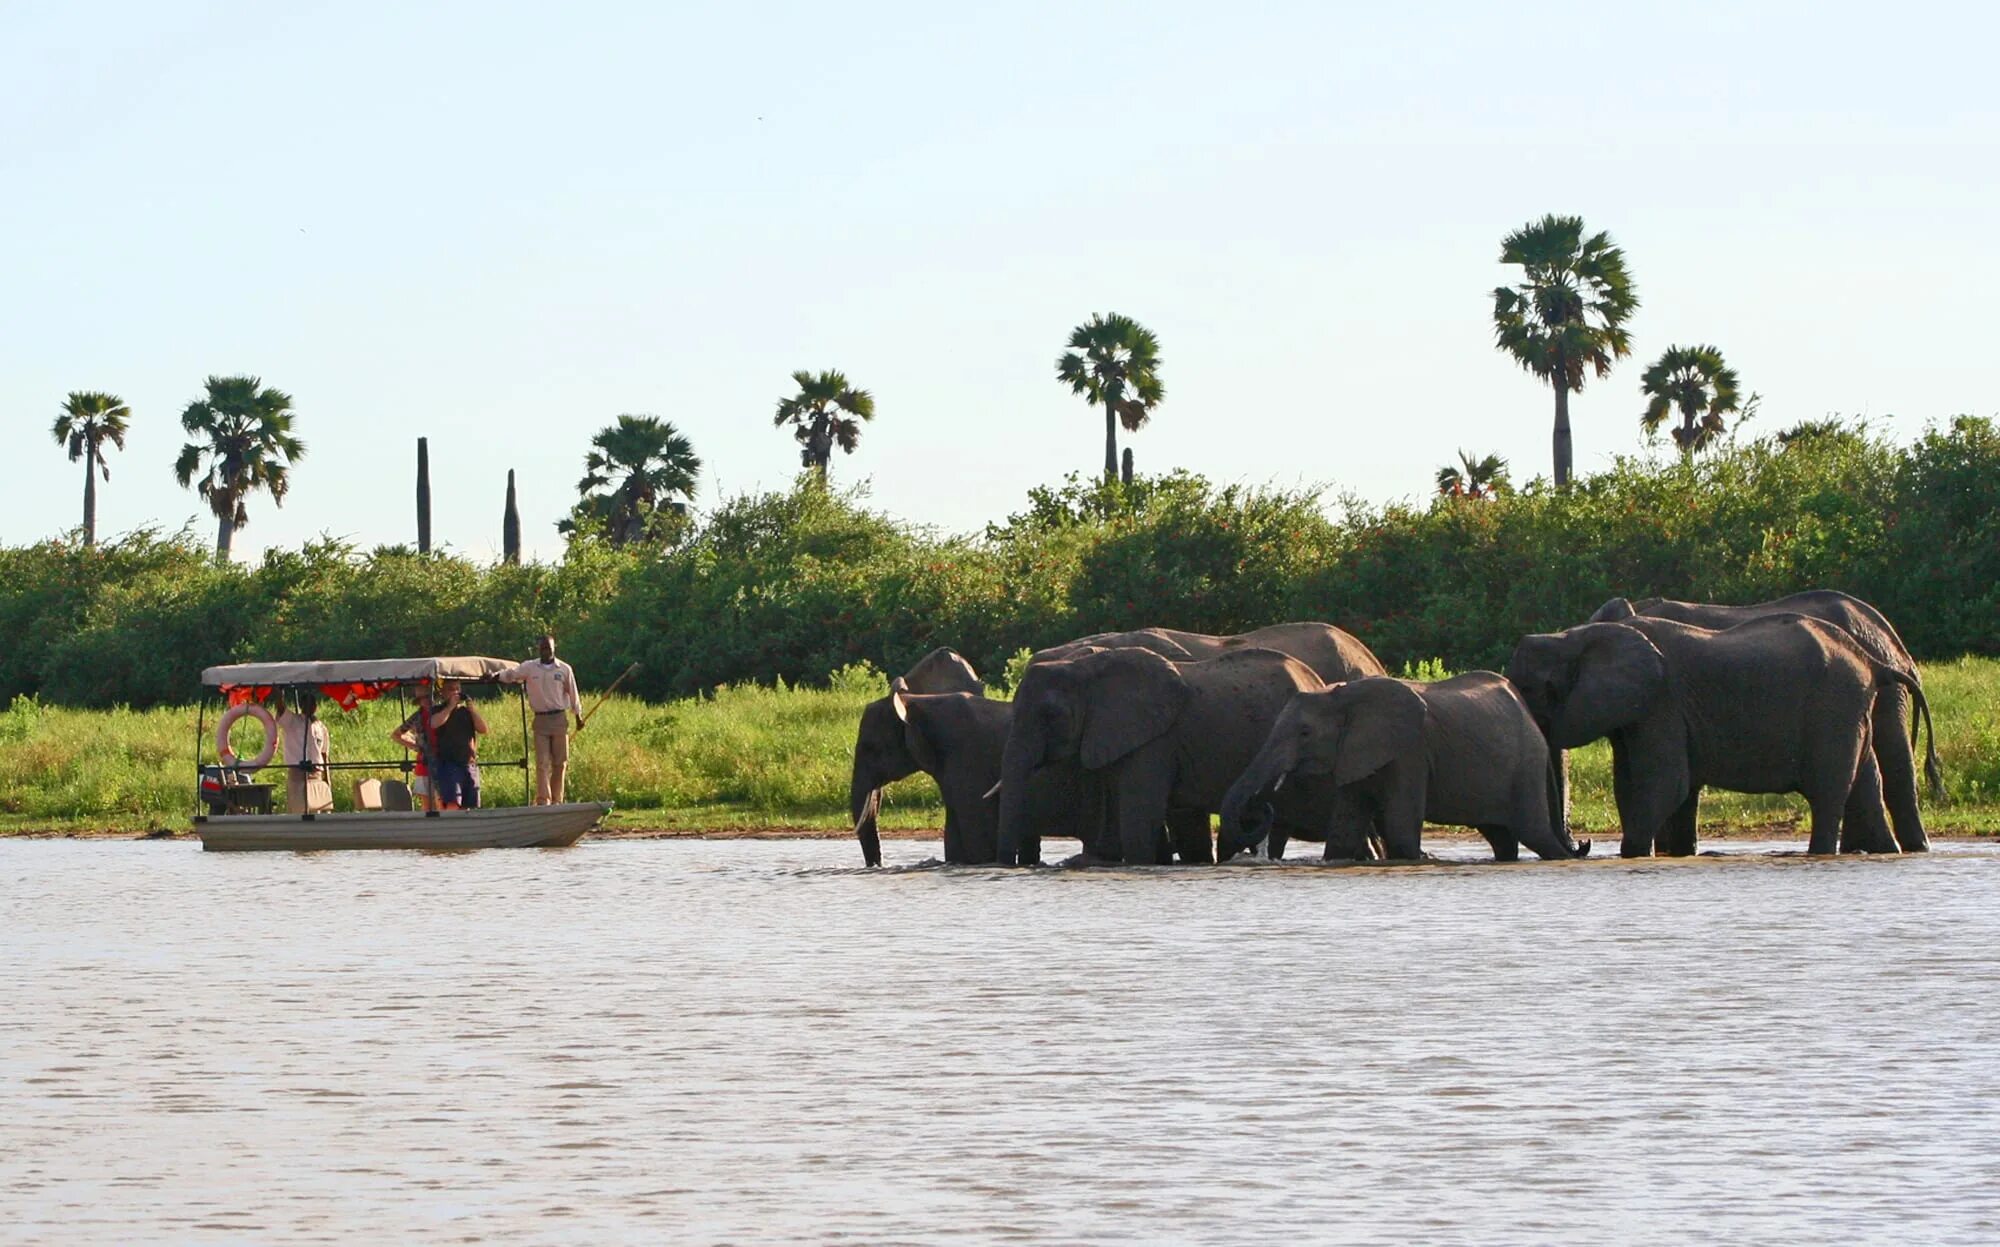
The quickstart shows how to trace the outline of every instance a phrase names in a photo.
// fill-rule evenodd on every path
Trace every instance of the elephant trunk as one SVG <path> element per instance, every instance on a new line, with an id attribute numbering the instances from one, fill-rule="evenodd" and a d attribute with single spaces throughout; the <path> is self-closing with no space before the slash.
<path id="1" fill-rule="evenodd" d="M 1039 761 L 1039 742 L 1027 738 L 1018 728 L 1008 736 L 1003 753 L 998 799 L 999 803 L 996 862 L 1001 865 L 1039 865 L 1039 837 L 1029 825 L 1031 818 L 1028 796 L 1029 780 Z"/>
<path id="2" fill-rule="evenodd" d="M 850 812 L 855 835 L 861 846 L 866 866 L 875 867 L 882 865 L 877 821 L 881 794 L 880 785 L 875 776 L 864 773 L 864 769 L 857 763 L 852 774 L 850 786 Z"/>
<path id="3" fill-rule="evenodd" d="M 1218 861 L 1226 861 L 1240 851 L 1252 848 L 1269 834 L 1269 820 L 1264 818 L 1245 819 L 1246 812 L 1254 813 L 1253 806 L 1261 806 L 1261 799 L 1288 776 L 1296 764 L 1296 752 L 1289 737 L 1285 741 L 1268 741 L 1225 795 L 1220 808 L 1220 828 L 1217 839 L 1216 854 Z"/>

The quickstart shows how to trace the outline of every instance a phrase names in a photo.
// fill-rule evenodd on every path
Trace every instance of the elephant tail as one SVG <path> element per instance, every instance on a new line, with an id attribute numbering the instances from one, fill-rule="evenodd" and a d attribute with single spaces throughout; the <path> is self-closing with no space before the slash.
<path id="1" fill-rule="evenodd" d="M 1943 772 L 1935 747 L 1935 733 L 1928 701 L 1921 684 L 1915 676 L 1878 663 L 1877 686 L 1878 690 L 1888 684 L 1899 684 L 1910 692 L 1916 711 L 1921 714 L 1925 738 L 1925 777 L 1934 799 L 1942 800 L 1945 795 Z M 1913 714 L 1910 729 L 1912 747 L 1917 743 L 1918 729 L 1917 714 Z"/>

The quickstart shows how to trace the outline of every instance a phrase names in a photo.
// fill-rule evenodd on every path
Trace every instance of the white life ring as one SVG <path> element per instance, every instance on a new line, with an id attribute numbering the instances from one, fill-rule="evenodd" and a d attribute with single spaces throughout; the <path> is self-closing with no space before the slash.
<path id="1" fill-rule="evenodd" d="M 273 715 L 262 704 L 246 701 L 229 707 L 218 722 L 215 740 L 219 762 L 222 766 L 259 769 L 270 763 L 276 751 L 279 736 Z M 256 718 L 264 728 L 263 748 L 255 758 L 247 762 L 239 762 L 231 748 L 230 737 L 234 725 L 246 716 Z"/>

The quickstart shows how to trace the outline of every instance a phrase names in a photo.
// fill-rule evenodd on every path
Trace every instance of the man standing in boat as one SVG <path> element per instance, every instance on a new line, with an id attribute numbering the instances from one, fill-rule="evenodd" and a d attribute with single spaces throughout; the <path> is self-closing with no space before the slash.
<path id="1" fill-rule="evenodd" d="M 282 740 L 282 755 L 287 781 L 287 812 L 295 814 L 330 812 L 333 807 L 331 786 L 324 765 L 331 761 L 328 727 L 316 718 L 318 695 L 313 689 L 300 689 L 296 695 L 296 709 L 283 711 L 275 722 Z"/>
<path id="2" fill-rule="evenodd" d="M 559 804 L 564 801 L 569 745 L 569 718 L 574 717 L 576 732 L 584 729 L 584 718 L 576 678 L 570 665 L 556 658 L 556 640 L 546 633 L 538 641 L 539 659 L 525 662 L 494 677 L 502 683 L 522 683 L 533 715 L 533 731 L 536 765 L 536 804 Z"/>
<path id="3" fill-rule="evenodd" d="M 448 679 L 444 684 L 444 700 L 430 718 L 435 750 L 432 766 L 432 784 L 441 809 L 479 809 L 481 776 L 477 762 L 477 737 L 487 733 L 488 726 L 474 704 L 463 698 L 460 682 Z"/>

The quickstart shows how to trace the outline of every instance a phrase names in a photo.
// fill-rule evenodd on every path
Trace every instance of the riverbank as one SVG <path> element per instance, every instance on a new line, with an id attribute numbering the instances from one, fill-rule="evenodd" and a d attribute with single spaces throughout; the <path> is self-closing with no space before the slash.
<path id="1" fill-rule="evenodd" d="M 879 674 L 858 666 L 840 674 L 827 689 L 725 688 L 712 697 L 657 704 L 614 696 L 574 741 L 570 793 L 616 804 L 606 834 L 667 837 L 846 837 L 851 829 L 846 807 L 854 734 L 861 709 L 884 688 Z M 189 830 L 194 812 L 195 708 L 83 711 L 18 699 L 0 714 L 0 835 L 128 837 Z M 2000 836 L 2000 660 L 1970 657 L 1923 668 L 1949 791 L 1943 802 L 1925 797 L 1926 822 L 1934 836 Z M 1806 807 L 1797 798 L 1711 793 L 1703 799 L 1703 837 L 1797 835 L 1778 829 L 1802 821 Z M 521 721 L 510 702 L 485 703 L 492 731 L 483 744 L 488 803 L 517 804 L 525 796 L 524 747 Z M 401 719 L 396 705 L 375 703 L 348 712 L 326 709 L 335 760 L 392 759 L 401 753 L 387 738 Z M 1572 755 L 1574 816 L 1584 836 L 1615 828 L 1608 747 L 1601 743 Z M 919 774 L 886 789 L 881 819 L 883 835 L 899 838 L 934 836 L 944 817 L 931 780 Z M 348 808 L 358 772 L 342 772 L 335 787 L 337 808 Z M 238 750 L 255 752 L 257 729 L 243 725 Z M 204 720 L 212 737 L 214 711 Z"/>

